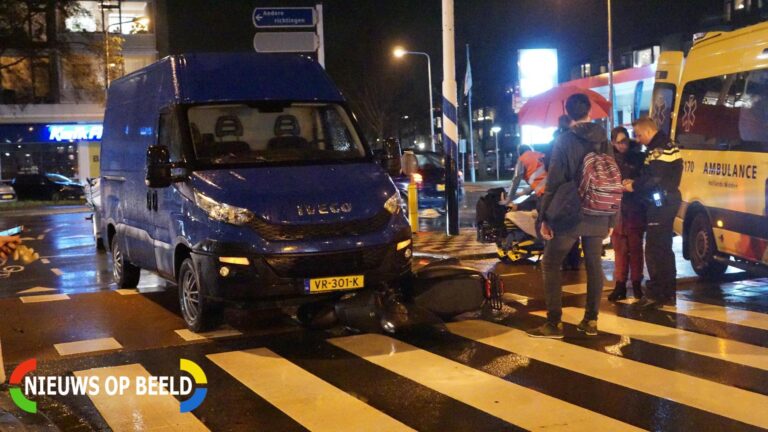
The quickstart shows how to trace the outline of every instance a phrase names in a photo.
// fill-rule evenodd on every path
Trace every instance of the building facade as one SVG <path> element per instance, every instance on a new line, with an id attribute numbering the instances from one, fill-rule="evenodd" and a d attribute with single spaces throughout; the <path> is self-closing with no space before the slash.
<path id="1" fill-rule="evenodd" d="M 10 43 L 0 51 L 0 179 L 10 180 L 20 173 L 58 173 L 81 181 L 98 175 L 99 154 L 106 89 L 110 81 L 154 62 L 158 57 L 154 28 L 155 8 L 153 1 L 106 0 L 73 2 L 73 8 L 64 9 L 55 2 L 27 0 L 19 3 L 16 13 L 21 23 L 18 36 L 10 39 Z"/>

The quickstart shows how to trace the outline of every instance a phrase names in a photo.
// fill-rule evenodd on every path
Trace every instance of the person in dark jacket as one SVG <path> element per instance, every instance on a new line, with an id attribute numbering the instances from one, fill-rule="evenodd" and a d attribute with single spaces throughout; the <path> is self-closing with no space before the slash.
<path id="1" fill-rule="evenodd" d="M 679 188 L 683 170 L 683 162 L 678 148 L 667 135 L 660 131 L 654 120 L 644 117 L 632 123 L 637 141 L 647 147 L 647 154 L 641 174 L 636 180 L 624 180 L 625 190 L 637 193 L 646 200 L 646 211 L 647 227 L 645 256 L 650 278 L 646 285 L 644 298 L 633 305 L 637 310 L 654 309 L 666 305 L 675 307 L 676 303 L 676 275 L 675 256 L 672 249 L 673 229 L 673 222 L 681 203 L 681 196 Z"/>
<path id="2" fill-rule="evenodd" d="M 621 210 L 618 216 L 611 240 L 615 253 L 614 280 L 614 289 L 608 297 L 610 301 L 622 300 L 627 298 L 627 282 L 630 275 L 632 289 L 636 299 L 642 298 L 642 286 L 644 264 L 643 255 L 643 239 L 645 228 L 645 209 L 643 200 L 637 193 L 625 192 L 622 197 Z M 644 161 L 644 154 L 637 150 L 637 144 L 630 140 L 628 131 L 623 127 L 616 127 L 611 132 L 611 139 L 614 149 L 614 157 L 621 172 L 622 180 L 631 180 L 639 177 Z"/>
<path id="3" fill-rule="evenodd" d="M 543 281 L 547 311 L 547 322 L 541 326 L 527 332 L 530 337 L 554 338 L 558 339 L 563 338 L 561 266 L 563 260 L 580 236 L 582 240 L 587 273 L 587 300 L 584 318 L 577 328 L 591 336 L 597 335 L 598 308 L 602 292 L 604 275 L 601 263 L 602 240 L 609 235 L 613 220 L 611 216 L 582 215 L 576 223 L 569 227 L 550 226 L 547 215 L 549 207 L 558 189 L 570 181 L 579 181 L 584 157 L 590 152 L 612 153 L 605 129 L 601 126 L 590 122 L 589 113 L 592 105 L 585 94 L 574 94 L 567 99 L 565 108 L 568 114 L 574 120 L 569 130 L 558 137 L 553 147 L 551 163 L 546 188 L 541 200 L 540 221 L 540 234 L 547 242 L 544 252 L 543 265 Z"/>

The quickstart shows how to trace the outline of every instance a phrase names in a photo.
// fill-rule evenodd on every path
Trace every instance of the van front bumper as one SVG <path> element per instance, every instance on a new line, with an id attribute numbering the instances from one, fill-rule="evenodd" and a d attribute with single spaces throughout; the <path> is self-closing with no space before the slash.
<path id="1" fill-rule="evenodd" d="M 214 300 L 239 303 L 256 303 L 265 307 L 298 304 L 349 291 L 336 291 L 320 294 L 308 293 L 305 287 L 307 279 L 341 276 L 364 275 L 364 289 L 385 285 L 398 284 L 411 273 L 412 243 L 406 239 L 398 242 L 341 251 L 305 253 L 288 253 L 269 255 L 257 255 L 245 253 L 241 248 L 211 242 L 203 251 L 193 251 L 192 257 L 199 271 L 208 297 Z"/>

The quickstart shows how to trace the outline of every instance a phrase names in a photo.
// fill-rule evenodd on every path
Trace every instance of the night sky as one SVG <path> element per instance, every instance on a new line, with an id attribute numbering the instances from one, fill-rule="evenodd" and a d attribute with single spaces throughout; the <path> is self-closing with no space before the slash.
<path id="1" fill-rule="evenodd" d="M 605 51 L 607 43 L 606 0 L 455 0 L 457 62 L 456 73 L 460 94 L 465 68 L 465 43 L 471 46 L 476 105 L 497 105 L 503 100 L 505 91 L 516 79 L 516 51 L 525 48 L 558 48 L 561 81 L 568 81 L 570 68 Z M 395 61 L 391 53 L 394 46 L 401 45 L 411 50 L 428 52 L 432 57 L 434 100 L 439 100 L 442 76 L 441 1 L 436 0 L 324 0 L 327 69 L 335 81 L 344 89 L 352 89 L 365 79 L 377 79 L 389 91 L 402 97 L 402 113 L 426 111 L 427 101 L 426 66 L 423 58 L 413 56 Z M 252 51 L 253 27 L 250 14 L 255 6 L 305 6 L 315 4 L 307 1 L 247 0 L 159 0 L 168 6 L 170 46 L 160 48 L 161 54 L 195 51 Z M 614 43 L 617 48 L 641 48 L 659 42 L 660 36 L 678 33 L 688 34 L 700 30 L 705 17 L 718 17 L 723 11 L 723 0 L 614 0 Z M 162 30 L 159 23 L 158 34 L 162 39 Z"/>

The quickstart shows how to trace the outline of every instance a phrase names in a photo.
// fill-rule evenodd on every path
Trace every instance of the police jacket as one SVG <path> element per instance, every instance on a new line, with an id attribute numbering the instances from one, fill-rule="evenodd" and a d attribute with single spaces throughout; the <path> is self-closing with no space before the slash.
<path id="1" fill-rule="evenodd" d="M 679 190 L 683 169 L 683 163 L 679 149 L 664 132 L 658 131 L 647 147 L 647 153 L 641 175 L 634 181 L 633 190 L 646 200 L 651 200 L 654 192 L 660 192 L 667 196 L 672 195 L 679 195 Z"/>

